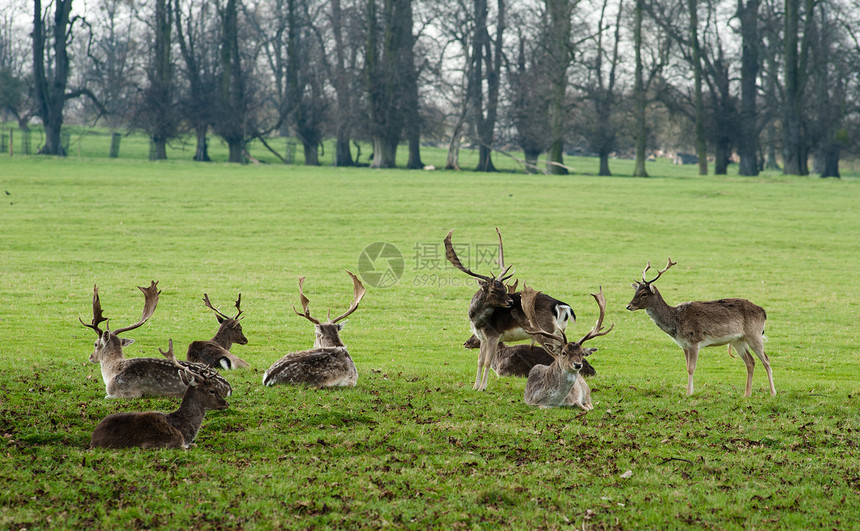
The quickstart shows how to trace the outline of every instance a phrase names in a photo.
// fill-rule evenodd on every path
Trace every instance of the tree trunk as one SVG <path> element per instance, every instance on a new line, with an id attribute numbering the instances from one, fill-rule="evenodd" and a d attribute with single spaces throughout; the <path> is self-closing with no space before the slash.
<path id="1" fill-rule="evenodd" d="M 740 159 L 738 173 L 743 176 L 755 176 L 759 174 L 758 163 L 758 151 L 757 102 L 757 90 L 756 82 L 758 75 L 759 53 L 758 16 L 759 0 L 748 0 L 745 6 L 743 0 L 738 0 L 738 15 L 741 24 L 742 46 L 741 85 L 741 107 L 739 129 L 740 142 L 738 148 Z"/>
<path id="2" fill-rule="evenodd" d="M 334 117 L 336 123 L 335 166 L 351 166 L 356 165 L 352 157 L 350 148 L 352 100 L 346 68 L 346 49 L 343 38 L 342 13 L 340 0 L 331 0 L 331 25 L 335 43 L 335 62 L 333 83 L 335 91 L 338 110 Z"/>
<path id="3" fill-rule="evenodd" d="M 837 178 L 841 177 L 839 170 L 840 148 L 836 145 L 831 145 L 827 151 L 822 154 L 822 166 L 820 174 L 821 179 L 830 177 Z"/>
<path id="4" fill-rule="evenodd" d="M 783 124 L 783 152 L 784 164 L 783 173 L 789 175 L 807 175 L 809 170 L 806 166 L 805 141 L 803 137 L 802 110 L 802 78 L 804 74 L 798 53 L 799 5 L 801 0 L 785 0 L 784 62 L 785 89 Z"/>
<path id="5" fill-rule="evenodd" d="M 635 0 L 634 40 L 635 70 L 634 89 L 635 111 L 636 122 L 635 127 L 635 140 L 636 146 L 635 165 L 633 173 L 633 177 L 648 177 L 645 165 L 645 154 L 647 138 L 646 113 L 646 97 L 644 89 L 643 70 L 641 53 L 642 49 L 642 21 L 644 0 Z"/>
<path id="6" fill-rule="evenodd" d="M 699 175 L 708 175 L 707 147 L 705 133 L 705 118 L 702 85 L 702 66 L 701 52 L 698 34 L 698 13 L 696 0 L 688 0 L 688 8 L 690 16 L 690 25 L 694 79 L 695 132 L 695 142 L 698 165 Z"/>
<path id="7" fill-rule="evenodd" d="M 724 138 L 719 138 L 715 143 L 715 148 L 714 152 L 715 154 L 714 171 L 715 175 L 726 175 L 728 168 L 731 144 Z"/>
<path id="8" fill-rule="evenodd" d="M 211 160 L 208 154 L 207 129 L 209 128 L 205 125 L 195 127 L 196 137 L 196 145 L 195 154 L 193 158 L 194 161 L 203 162 L 209 162 Z"/>
<path id="9" fill-rule="evenodd" d="M 551 72 L 549 81 L 551 85 L 549 116 L 550 144 L 547 155 L 547 170 L 553 174 L 568 174 L 567 170 L 563 164 L 564 138 L 566 118 L 566 100 L 567 72 L 570 64 L 571 48 L 571 7 L 570 0 L 545 0 L 546 11 L 549 17 L 549 26 L 547 47 L 550 55 Z"/>
<path id="10" fill-rule="evenodd" d="M 609 166 L 609 151 L 604 149 L 599 152 L 599 169 L 598 176 L 611 176 L 611 172 Z"/>
<path id="11" fill-rule="evenodd" d="M 305 161 L 305 165 L 312 166 L 319 166 L 319 144 L 315 143 L 303 142 L 303 149 Z"/>
<path id="12" fill-rule="evenodd" d="M 453 131 L 449 144 L 446 160 L 445 170 L 460 170 L 459 163 L 459 151 L 464 127 L 465 115 L 461 114 L 460 118 Z"/>
<path id="13" fill-rule="evenodd" d="M 42 18 L 41 0 L 34 0 L 33 39 L 33 74 L 36 93 L 36 114 L 42 119 L 46 140 L 39 154 L 65 156 L 61 141 L 61 132 L 63 121 L 63 114 L 69 70 L 69 60 L 67 50 L 68 43 L 71 38 L 70 17 L 72 0 L 54 0 L 54 15 L 52 29 L 53 65 L 46 65 L 46 47 L 45 22 Z M 45 71 L 50 72 L 50 79 Z"/>
<path id="14" fill-rule="evenodd" d="M 530 150 L 524 151 L 525 161 L 525 172 L 531 174 L 538 173 L 538 158 L 540 154 L 540 151 L 535 151 Z"/>

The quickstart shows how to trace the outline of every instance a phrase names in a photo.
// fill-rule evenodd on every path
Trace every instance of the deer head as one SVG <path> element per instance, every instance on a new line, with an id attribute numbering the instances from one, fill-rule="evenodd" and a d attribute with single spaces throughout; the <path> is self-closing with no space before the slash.
<path id="1" fill-rule="evenodd" d="M 343 325 L 342 321 L 357 309 L 359 303 L 365 294 L 366 290 L 360 280 L 351 271 L 346 271 L 353 281 L 354 293 L 354 298 L 348 310 L 344 313 L 332 319 L 329 311 L 326 322 L 322 322 L 310 314 L 309 305 L 309 301 L 303 292 L 303 284 L 305 277 L 300 277 L 298 281 L 299 285 L 300 299 L 303 310 L 301 313 L 293 305 L 293 308 L 296 314 L 305 318 L 315 325 L 315 337 L 314 348 L 329 347 L 340 347 L 344 346 L 339 337 L 339 332 L 343 329 Z"/>
<path id="2" fill-rule="evenodd" d="M 656 277 L 648 281 L 645 276 L 652 263 L 648 261 L 646 267 L 642 273 L 642 282 L 636 281 L 630 285 L 636 290 L 633 298 L 626 308 L 632 311 L 640 309 L 644 309 L 650 307 L 652 296 L 659 296 L 659 292 L 653 284 L 664 273 L 670 268 L 677 264 L 669 258 L 666 267 L 658 272 Z"/>
<path id="3" fill-rule="evenodd" d="M 240 308 L 241 300 L 241 293 L 235 302 L 235 307 L 237 310 L 236 316 L 230 317 L 216 309 L 211 303 L 208 296 L 205 292 L 203 299 L 205 306 L 213 311 L 220 325 L 218 334 L 225 334 L 229 337 L 229 342 L 241 345 L 245 345 L 249 342 L 243 333 L 240 321 L 240 317 L 243 312 Z"/>
<path id="4" fill-rule="evenodd" d="M 608 334 L 614 327 L 614 324 L 604 331 L 602 324 L 605 314 L 606 301 L 601 288 L 597 294 L 591 294 L 597 302 L 599 309 L 599 317 L 593 328 L 577 342 L 569 342 L 563 332 L 556 334 L 548 332 L 538 326 L 535 311 L 535 299 L 540 292 L 534 290 L 529 287 L 525 287 L 521 294 L 522 308 L 530 324 L 523 329 L 528 333 L 554 358 L 561 369 L 567 372 L 577 372 L 583 368 L 583 358 L 595 352 L 598 348 L 589 348 L 583 347 L 584 343 L 594 338 Z"/>
<path id="5" fill-rule="evenodd" d="M 220 392 L 219 388 L 213 384 L 214 380 L 212 377 L 218 374 L 214 371 L 202 367 L 197 375 L 191 372 L 176 359 L 174 352 L 172 339 L 169 339 L 169 346 L 166 352 L 159 348 L 160 353 L 177 367 L 180 379 L 190 389 L 186 392 L 186 396 L 192 393 L 205 410 L 220 410 L 228 408 L 228 404 Z"/>
<path id="6" fill-rule="evenodd" d="M 145 298 L 144 307 L 140 320 L 134 324 L 111 331 L 106 323 L 106 330 L 101 330 L 100 323 L 110 321 L 103 316 L 97 285 L 94 285 L 93 306 L 93 320 L 89 325 L 79 318 L 81 324 L 97 333 L 98 337 L 94 345 L 94 350 L 89 359 L 92 363 L 99 363 L 107 352 L 122 352 L 122 348 L 133 343 L 134 339 L 118 338 L 118 334 L 135 329 L 143 325 L 153 314 L 158 303 L 160 292 L 157 288 L 157 281 L 151 281 L 151 285 L 147 287 L 138 286 Z"/>
<path id="7" fill-rule="evenodd" d="M 444 240 L 446 252 L 446 257 L 451 264 L 461 271 L 477 279 L 480 291 L 488 305 L 493 307 L 510 308 L 513 304 L 513 299 L 509 296 L 516 290 L 516 282 L 511 286 L 506 286 L 505 282 L 515 275 L 510 271 L 511 266 L 504 267 L 504 259 L 502 239 L 498 228 L 496 229 L 499 241 L 499 258 L 498 262 L 502 272 L 497 276 L 491 274 L 487 276 L 475 273 L 463 266 L 452 245 L 451 238 L 454 230 L 449 231 Z"/>

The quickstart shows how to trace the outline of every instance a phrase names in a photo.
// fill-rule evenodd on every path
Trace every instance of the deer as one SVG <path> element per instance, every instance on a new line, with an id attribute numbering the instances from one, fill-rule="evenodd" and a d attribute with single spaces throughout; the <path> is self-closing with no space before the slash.
<path id="1" fill-rule="evenodd" d="M 767 374 L 771 396 L 776 395 L 769 359 L 763 348 L 766 313 L 763 308 L 745 299 L 731 298 L 708 301 L 684 302 L 672 307 L 665 301 L 654 283 L 669 269 L 677 263 L 669 258 L 666 267 L 658 271 L 655 278 L 647 281 L 646 274 L 651 266 L 650 260 L 642 273 L 642 280 L 631 284 L 635 291 L 633 298 L 626 308 L 631 311 L 644 309 L 657 326 L 674 340 L 684 351 L 688 374 L 687 396 L 693 395 L 693 376 L 696 368 L 699 349 L 703 347 L 728 345 L 729 353 L 733 347 L 745 363 L 747 370 L 745 397 L 751 397 L 755 361 L 749 350 L 752 350 L 762 363 Z"/>
<path id="2" fill-rule="evenodd" d="M 211 303 L 206 292 L 203 298 L 205 306 L 213 311 L 219 323 L 219 328 L 214 337 L 209 340 L 192 342 L 188 347 L 186 357 L 188 361 L 202 364 L 210 367 L 221 368 L 228 370 L 239 368 L 251 367 L 248 363 L 229 351 L 233 344 L 245 345 L 249 342 L 243 333 L 240 317 L 243 312 L 240 308 L 241 298 L 241 293 L 235 303 L 237 312 L 235 316 L 230 317 L 216 309 Z"/>
<path id="3" fill-rule="evenodd" d="M 193 372 L 176 360 L 171 339 L 167 351 L 159 350 L 174 366 L 179 377 L 186 385 L 179 408 L 169 414 L 154 411 L 117 413 L 106 416 L 96 427 L 91 437 L 89 448 L 119 449 L 132 447 L 151 448 L 178 448 L 189 449 L 196 446 L 194 442 L 207 410 L 222 410 L 228 408 L 228 404 L 221 393 L 220 385 L 212 378 L 218 375 L 209 369 Z"/>
<path id="4" fill-rule="evenodd" d="M 489 372 L 497 356 L 499 342 L 532 339 L 522 328 L 527 322 L 521 306 L 520 293 L 516 292 L 511 293 L 505 284 L 513 275 L 510 271 L 511 267 L 504 268 L 504 255 L 501 234 L 496 227 L 499 240 L 499 265 L 503 270 L 498 276 L 491 274 L 487 276 L 475 273 L 463 266 L 453 247 L 452 240 L 453 228 L 444 239 L 447 260 L 459 270 L 477 279 L 479 289 L 471 299 L 468 314 L 472 331 L 480 343 L 477 372 L 473 389 L 480 391 L 486 390 Z M 576 320 L 575 314 L 569 305 L 545 294 L 541 293 L 535 301 L 535 317 L 543 328 L 555 332 L 563 331 L 566 327 L 568 320 Z"/>
<path id="5" fill-rule="evenodd" d="M 144 295 L 145 301 L 141 318 L 134 324 L 113 330 L 109 329 L 109 323 L 102 329 L 101 324 L 109 321 L 103 314 L 97 284 L 93 289 L 93 318 L 90 324 L 85 323 L 82 318 L 78 318 L 84 326 L 93 330 L 98 336 L 94 345 L 94 350 L 89 357 L 90 362 L 100 364 L 102 376 L 106 389 L 106 398 L 137 398 L 146 396 L 155 397 L 182 397 L 188 386 L 178 375 L 173 364 L 167 360 L 154 358 L 138 358 L 126 359 L 122 349 L 132 344 L 134 339 L 120 338 L 119 334 L 139 328 L 152 316 L 157 306 L 160 293 L 156 281 L 152 281 L 149 287 L 137 287 Z M 232 389 L 229 383 L 219 375 L 210 378 L 219 388 L 222 396 L 230 396 Z M 192 373 L 203 375 L 204 366 L 188 362 L 179 362 Z"/>
<path id="6" fill-rule="evenodd" d="M 498 377 L 527 377 L 532 367 L 536 365 L 550 365 L 555 359 L 541 346 L 533 343 L 527 344 L 508 345 L 503 342 L 498 343 L 496 361 L 490 365 Z M 580 372 L 581 376 L 588 377 L 596 375 L 596 370 L 587 360 L 583 358 L 583 366 Z M 462 345 L 468 349 L 476 349 L 480 347 L 480 341 L 473 335 Z"/>
<path id="7" fill-rule="evenodd" d="M 311 315 L 309 307 L 310 302 L 303 292 L 304 277 L 300 277 L 298 281 L 302 313 L 293 307 L 294 312 L 314 324 L 315 330 L 315 339 L 312 349 L 288 354 L 273 364 L 263 374 L 263 384 L 268 387 L 277 384 L 302 384 L 321 388 L 328 387 L 351 387 L 356 385 L 358 376 L 355 365 L 339 335 L 343 329 L 346 318 L 356 310 L 366 291 L 360 280 L 351 271 L 346 271 L 353 281 L 354 295 L 353 300 L 346 312 L 332 319 L 329 310 L 328 319 L 324 323 Z"/>
<path id="8" fill-rule="evenodd" d="M 601 288 L 597 294 L 590 294 L 598 304 L 599 316 L 596 323 L 590 331 L 577 342 L 569 342 L 564 332 L 550 332 L 541 327 L 535 309 L 536 300 L 540 293 L 525 286 L 522 295 L 522 307 L 529 320 L 524 329 L 555 359 L 550 365 L 536 365 L 529 372 L 524 393 L 525 404 L 546 408 L 575 406 L 587 412 L 593 409 L 590 388 L 581 373 L 584 368 L 585 357 L 591 355 L 597 348 L 582 346 L 587 341 L 608 334 L 614 328 L 614 324 L 607 329 L 603 329 L 606 301 Z"/>

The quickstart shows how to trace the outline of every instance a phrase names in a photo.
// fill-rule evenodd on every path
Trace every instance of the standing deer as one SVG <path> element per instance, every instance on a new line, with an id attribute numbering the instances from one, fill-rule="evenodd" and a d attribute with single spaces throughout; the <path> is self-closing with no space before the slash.
<path id="1" fill-rule="evenodd" d="M 192 342 L 188 347 L 186 357 L 187 361 L 198 363 L 212 367 L 230 369 L 249 367 L 248 363 L 229 351 L 233 344 L 245 345 L 249 342 L 243 333 L 240 321 L 240 315 L 244 312 L 240 309 L 241 299 L 241 293 L 235 303 L 237 311 L 236 316 L 230 317 L 222 313 L 213 306 L 205 292 L 203 300 L 206 307 L 214 311 L 220 326 L 214 337 L 210 340 Z"/>
<path id="2" fill-rule="evenodd" d="M 513 376 L 518 377 L 527 377 L 531 369 L 536 365 L 551 365 L 554 359 L 541 345 L 527 344 L 509 345 L 499 342 L 495 362 L 490 365 L 499 377 Z M 596 375 L 596 371 L 587 360 L 583 358 L 583 366 L 580 372 L 582 376 L 587 377 Z M 470 349 L 476 349 L 480 347 L 480 341 L 473 335 L 464 343 L 464 347 Z"/>
<path id="3" fill-rule="evenodd" d="M 584 367 L 584 358 L 598 349 L 582 347 L 585 342 L 594 338 L 608 334 L 613 329 L 614 324 L 604 331 L 602 325 L 605 314 L 606 302 L 601 288 L 597 294 L 592 294 L 599 306 L 599 317 L 593 328 L 577 342 L 568 342 L 564 332 L 559 334 L 547 331 L 539 326 L 535 314 L 535 299 L 541 293 L 525 287 L 522 293 L 522 305 L 530 323 L 525 328 L 555 360 L 550 366 L 536 365 L 529 373 L 524 394 L 525 403 L 543 408 L 569 406 L 575 406 L 587 411 L 593 409 L 590 388 L 581 373 Z"/>
<path id="4" fill-rule="evenodd" d="M 707 301 L 685 302 L 673 307 L 667 304 L 653 283 L 671 267 L 677 264 L 669 259 L 666 267 L 658 272 L 655 278 L 647 281 L 645 276 L 651 265 L 649 260 L 642 274 L 642 282 L 636 281 L 631 285 L 636 291 L 627 309 L 633 311 L 643 308 L 658 327 L 671 337 L 684 351 L 688 373 L 687 395 L 693 395 L 693 375 L 696 368 L 699 349 L 703 347 L 729 345 L 735 349 L 744 361 L 747 369 L 747 377 L 744 397 L 751 396 L 752 383 L 755 361 L 750 352 L 750 348 L 761 361 L 767 374 L 771 395 L 776 395 L 769 359 L 763 347 L 766 311 L 748 300 L 736 298 Z"/>
<path id="5" fill-rule="evenodd" d="M 123 348 L 133 343 L 134 339 L 120 338 L 119 334 L 141 327 L 153 314 L 157 305 L 160 292 L 157 288 L 157 282 L 153 281 L 148 288 L 139 287 L 145 298 L 144 308 L 140 320 L 135 324 L 111 331 L 108 327 L 102 331 L 100 324 L 109 320 L 103 316 L 97 285 L 93 290 L 93 319 L 90 325 L 79 319 L 84 326 L 95 331 L 98 337 L 94 345 L 94 350 L 88 360 L 93 363 L 99 363 L 106 388 L 106 398 L 136 398 L 144 396 L 183 396 L 188 386 L 179 376 L 173 364 L 167 360 L 151 358 L 124 359 Z M 230 384 L 221 376 L 211 378 L 219 388 L 222 396 L 230 396 L 232 390 Z M 204 366 L 187 362 L 179 362 L 192 373 L 202 375 Z"/>
<path id="6" fill-rule="evenodd" d="M 206 369 L 196 373 L 192 373 L 177 361 L 173 352 L 173 343 L 170 339 L 167 353 L 158 349 L 174 366 L 180 378 L 187 386 L 178 410 L 166 414 L 154 411 L 118 413 L 107 416 L 97 425 L 91 437 L 90 448 L 105 448 L 116 449 L 133 447 L 150 448 L 182 448 L 187 449 L 196 446 L 193 442 L 200 428 L 207 410 L 223 410 L 229 406 L 220 393 L 220 385 L 212 378 L 218 374 Z"/>
<path id="7" fill-rule="evenodd" d="M 309 301 L 303 293 L 304 276 L 299 278 L 299 291 L 303 312 L 299 312 L 293 307 L 296 314 L 309 320 L 315 327 L 315 341 L 312 349 L 288 354 L 276 362 L 263 375 L 263 385 L 269 386 L 276 384 L 302 384 L 319 387 L 356 386 L 358 375 L 355 365 L 339 335 L 344 323 L 340 322 L 356 310 L 365 293 L 365 288 L 357 277 L 352 272 L 346 271 L 353 280 L 354 290 L 354 299 L 347 311 L 334 319 L 330 319 L 330 311 L 327 321 L 323 322 L 311 316 L 309 308 Z"/>
<path id="8" fill-rule="evenodd" d="M 478 279 L 479 289 L 472 298 L 468 312 L 472 332 L 480 342 L 479 357 L 474 389 L 481 391 L 486 389 L 489 372 L 497 355 L 499 342 L 531 339 L 522 326 L 528 322 L 521 306 L 520 293 L 510 293 L 504 282 L 512 277 L 508 273 L 511 267 L 504 268 L 503 247 L 500 232 L 496 229 L 499 239 L 499 264 L 503 269 L 497 278 L 495 275 L 486 276 L 475 273 L 463 266 L 451 243 L 452 229 L 444 239 L 447 260 L 458 269 L 467 274 Z M 539 326 L 554 332 L 561 332 L 566 328 L 568 319 L 575 320 L 575 314 L 569 305 L 540 292 L 535 302 L 535 313 Z"/>

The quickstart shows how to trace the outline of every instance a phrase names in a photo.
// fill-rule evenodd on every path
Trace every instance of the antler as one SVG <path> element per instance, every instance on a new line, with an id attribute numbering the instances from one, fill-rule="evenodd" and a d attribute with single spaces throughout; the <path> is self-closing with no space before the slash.
<path id="1" fill-rule="evenodd" d="M 365 294 L 366 291 L 363 285 L 356 275 L 347 270 L 347 274 L 352 278 L 354 286 L 354 298 L 348 310 L 343 314 L 332 320 L 328 319 L 330 323 L 335 323 L 347 317 L 357 309 L 359 303 Z"/>
<path id="2" fill-rule="evenodd" d="M 650 281 L 646 280 L 645 276 L 646 272 L 650 269 L 651 265 L 651 261 L 648 261 L 646 267 L 643 271 L 642 275 L 642 279 L 645 284 L 650 284 L 656 281 L 664 273 L 671 267 L 677 264 L 676 262 L 672 262 L 670 257 L 667 262 L 667 266 L 663 269 L 658 271 L 658 273 L 656 277 Z"/>
<path id="3" fill-rule="evenodd" d="M 541 344 L 547 352 L 556 357 L 558 351 L 568 342 L 563 332 L 561 336 L 544 330 L 539 326 L 534 307 L 536 298 L 541 292 L 524 285 L 524 289 L 521 293 L 521 306 L 529 324 L 522 327 L 525 332 L 533 336 L 533 338 Z"/>
<path id="4" fill-rule="evenodd" d="M 157 288 L 157 281 L 151 281 L 151 285 L 146 288 L 139 286 L 137 287 L 143 292 L 145 299 L 144 308 L 140 320 L 136 323 L 132 325 L 115 330 L 113 334 L 119 334 L 123 332 L 135 329 L 144 324 L 153 314 L 158 303 L 160 292 Z"/>
<path id="5" fill-rule="evenodd" d="M 103 330 L 98 326 L 102 323 L 109 320 L 103 316 L 102 310 L 98 293 L 98 289 L 97 285 L 94 285 L 93 292 L 93 319 L 90 325 L 86 323 L 79 317 L 80 322 L 86 327 L 92 329 L 101 337 Z"/>
<path id="6" fill-rule="evenodd" d="M 225 314 L 221 312 L 212 305 L 208 297 L 208 293 L 204 293 L 204 297 L 203 300 L 206 307 L 214 311 L 216 314 L 224 319 L 231 319 L 230 317 Z M 240 309 L 241 297 L 241 293 L 240 293 L 235 303 L 235 306 L 238 312 L 232 319 L 237 320 L 242 313 L 242 310 Z"/>
<path id="7" fill-rule="evenodd" d="M 171 339 L 169 339 L 168 351 L 166 352 L 159 348 L 158 351 L 166 358 L 170 361 L 176 366 L 181 369 L 186 370 L 186 368 L 179 363 L 174 354 L 172 337 Z"/>
<path id="8" fill-rule="evenodd" d="M 504 255 L 502 238 L 499 230 L 497 226 L 495 229 L 497 233 L 499 241 L 499 257 L 498 262 L 499 266 L 502 271 L 499 275 L 499 280 L 503 282 L 514 276 L 513 270 L 508 276 L 507 274 L 510 270 L 512 266 L 505 267 L 504 260 Z"/>
<path id="9" fill-rule="evenodd" d="M 447 235 L 444 240 L 444 243 L 446 251 L 446 257 L 456 268 L 469 275 L 489 282 L 494 278 L 478 274 L 473 272 L 464 266 L 462 264 L 453 248 L 451 241 L 451 237 L 455 229 L 452 229 Z"/>
<path id="10" fill-rule="evenodd" d="M 304 317 L 316 325 L 322 324 L 318 319 L 311 317 L 308 306 L 309 305 L 309 301 L 303 292 L 303 283 L 306 277 L 302 276 L 298 280 L 301 304 L 303 309 L 303 313 L 295 309 L 295 306 L 293 306 L 294 312 L 298 315 Z"/>
<path id="11" fill-rule="evenodd" d="M 602 291 L 602 286 L 597 294 L 591 294 L 595 299 L 599 307 L 599 316 L 597 321 L 592 330 L 585 335 L 578 343 L 578 344 L 582 345 L 584 342 L 594 338 L 608 334 L 614 327 L 614 323 L 605 331 L 602 330 L 602 324 L 605 314 L 606 301 Z"/>

